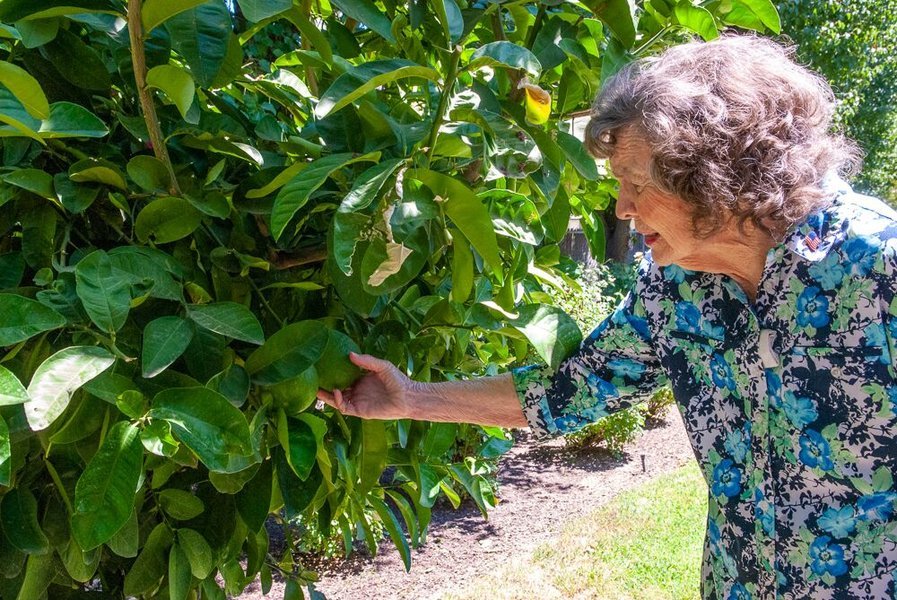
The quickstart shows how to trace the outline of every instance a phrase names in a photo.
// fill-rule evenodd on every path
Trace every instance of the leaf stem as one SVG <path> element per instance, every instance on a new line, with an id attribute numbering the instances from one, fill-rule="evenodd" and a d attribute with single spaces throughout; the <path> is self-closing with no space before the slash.
<path id="1" fill-rule="evenodd" d="M 268 312 L 278 323 L 281 329 L 285 326 L 285 320 L 280 317 L 273 309 L 256 283 L 251 277 L 246 277 L 253 289 L 257 294 L 263 306 Z"/>
<path id="2" fill-rule="evenodd" d="M 639 56 L 646 50 L 666 34 L 670 29 L 670 27 L 664 27 L 656 33 L 644 43 L 636 49 L 631 52 L 635 56 Z"/>
<path id="3" fill-rule="evenodd" d="M 446 76 L 442 94 L 436 112 L 428 143 L 427 159 L 426 163 L 429 168 L 435 149 L 435 145 L 439 130 L 443 122 L 449 99 L 457 74 L 462 47 L 458 44 L 452 52 Z"/>
<path id="4" fill-rule="evenodd" d="M 540 3 L 538 11 L 533 24 L 527 33 L 527 38 L 524 46 L 531 51 L 537 35 L 541 29 L 546 12 L 545 4 Z"/>
<path id="5" fill-rule="evenodd" d="M 56 486 L 65 505 L 68 513 L 71 517 L 73 513 L 73 507 L 60 478 L 55 468 L 46 456 L 49 454 L 49 445 L 45 454 L 44 463 L 51 478 Z"/>
<path id="6" fill-rule="evenodd" d="M 142 110 L 155 156 L 165 165 L 171 181 L 169 192 L 175 196 L 181 196 L 181 191 L 179 187 L 172 163 L 167 150 L 151 94 L 147 86 L 146 79 L 147 72 L 141 14 L 141 0 L 128 0 L 127 15 L 132 61 L 136 85 Z"/>

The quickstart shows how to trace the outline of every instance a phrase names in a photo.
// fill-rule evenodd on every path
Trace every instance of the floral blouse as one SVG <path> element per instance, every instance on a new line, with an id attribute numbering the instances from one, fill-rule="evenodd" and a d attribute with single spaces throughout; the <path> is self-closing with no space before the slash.
<path id="1" fill-rule="evenodd" d="M 872 599 L 897 598 L 897 488 L 894 483 L 897 460 L 897 213 L 881 202 L 852 192 L 843 182 L 836 183 L 834 203 L 793 230 L 784 242 L 769 251 L 755 303 L 751 303 L 738 285 L 727 276 L 654 266 L 649 256 L 642 262 L 635 288 L 608 319 L 598 326 L 556 373 L 538 365 L 514 370 L 513 379 L 531 428 L 539 435 L 561 435 L 646 398 L 658 387 L 669 382 L 709 488 L 709 506 L 702 573 L 704 599 L 739 600 L 752 598 Z"/>

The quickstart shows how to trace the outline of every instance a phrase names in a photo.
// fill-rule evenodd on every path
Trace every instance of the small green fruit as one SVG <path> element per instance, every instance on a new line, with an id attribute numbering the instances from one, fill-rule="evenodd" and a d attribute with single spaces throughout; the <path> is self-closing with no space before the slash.
<path id="1" fill-rule="evenodd" d="M 359 353 L 359 348 L 352 339 L 340 332 L 331 329 L 327 343 L 315 366 L 318 374 L 318 387 L 329 391 L 333 389 L 343 389 L 349 386 L 363 374 L 360 369 L 349 360 L 349 351 Z"/>

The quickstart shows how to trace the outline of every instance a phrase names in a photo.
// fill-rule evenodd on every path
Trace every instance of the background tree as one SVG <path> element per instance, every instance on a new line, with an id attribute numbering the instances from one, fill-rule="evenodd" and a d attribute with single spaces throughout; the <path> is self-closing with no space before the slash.
<path id="1" fill-rule="evenodd" d="M 356 539 L 376 550 L 374 530 L 385 529 L 409 565 L 409 543 L 398 524 L 404 520 L 412 546 L 424 539 L 431 506 L 440 495 L 455 503 L 466 492 L 484 511 L 495 502 L 489 472 L 510 443 L 502 429 L 402 421 L 363 421 L 312 408 L 316 388 L 348 385 L 358 373 L 345 359 L 350 348 L 386 357 L 415 379 L 427 381 L 490 373 L 535 356 L 555 366 L 582 339 L 578 327 L 551 300 L 570 266 L 557 247 L 572 212 L 581 215 L 594 249 L 603 249 L 603 230 L 593 214 L 610 203 L 616 188 L 570 133 L 570 118 L 587 107 L 601 81 L 626 61 L 676 42 L 687 29 L 710 39 L 726 24 L 777 32 L 779 19 L 769 0 L 735 0 L 710 7 L 650 0 L 633 13 L 627 0 L 569 3 L 358 0 L 239 0 L 240 19 L 220 0 L 3 0 L 0 4 L 0 467 L 0 597 L 11 598 L 121 597 L 222 598 L 260 577 L 265 588 L 276 570 L 288 579 L 291 595 L 315 578 L 286 552 L 272 557 L 264 524 L 269 515 L 317 524 L 322 532 L 340 531 L 348 553 Z M 252 42 L 264 31 L 296 49 Z"/>
<path id="2" fill-rule="evenodd" d="M 838 119 L 846 134 L 860 144 L 866 153 L 863 170 L 855 182 L 859 189 L 895 203 L 897 199 L 897 81 L 893 75 L 897 70 L 897 2 L 890 0 L 871 2 L 863 0 L 847 0 L 843 2 L 800 0 L 777 2 L 782 20 L 782 31 L 798 45 L 798 55 L 812 67 L 827 78 L 832 85 L 839 100 Z"/>

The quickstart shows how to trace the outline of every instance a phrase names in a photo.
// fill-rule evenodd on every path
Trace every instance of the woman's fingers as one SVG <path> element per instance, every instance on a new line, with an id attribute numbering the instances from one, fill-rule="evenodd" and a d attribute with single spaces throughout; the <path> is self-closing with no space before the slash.
<path id="1" fill-rule="evenodd" d="M 349 356 L 350 360 L 357 366 L 376 373 L 381 373 L 393 367 L 392 363 L 366 354 L 358 354 L 350 351 Z"/>

